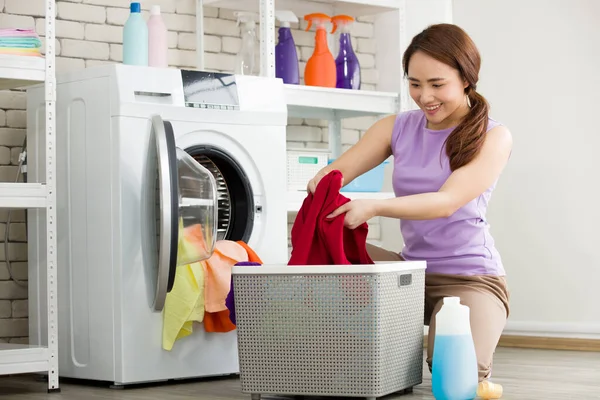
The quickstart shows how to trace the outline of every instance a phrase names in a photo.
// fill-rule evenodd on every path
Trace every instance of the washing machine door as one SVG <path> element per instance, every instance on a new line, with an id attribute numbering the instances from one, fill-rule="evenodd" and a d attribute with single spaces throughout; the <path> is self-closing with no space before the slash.
<path id="1" fill-rule="evenodd" d="M 152 119 L 152 131 L 156 142 L 157 164 L 157 208 L 158 256 L 156 289 L 153 307 L 157 311 L 162 311 L 167 296 L 174 284 L 177 267 L 208 259 L 213 254 L 217 233 L 217 186 L 213 175 L 184 151 L 175 146 L 175 137 L 171 123 L 156 115 Z"/>

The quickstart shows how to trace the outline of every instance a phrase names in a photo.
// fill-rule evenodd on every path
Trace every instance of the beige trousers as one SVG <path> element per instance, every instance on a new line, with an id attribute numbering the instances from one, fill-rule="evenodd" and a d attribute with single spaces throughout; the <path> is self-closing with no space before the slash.
<path id="1" fill-rule="evenodd" d="M 493 357 L 497 345 L 506 323 L 510 311 L 509 306 L 509 294 L 505 278 L 496 276 L 467 276 L 436 274 L 426 274 L 425 291 L 425 311 L 424 324 L 429 326 L 427 354 L 427 362 L 431 371 L 435 331 L 435 316 L 441 307 L 443 298 L 450 296 L 459 296 L 462 304 L 467 305 L 470 309 L 470 316 L 471 328 L 478 362 L 479 376 L 480 381 L 487 379 L 491 376 Z M 402 261 L 403 259 L 399 254 L 371 245 L 367 244 L 367 250 L 371 258 L 375 261 Z"/>

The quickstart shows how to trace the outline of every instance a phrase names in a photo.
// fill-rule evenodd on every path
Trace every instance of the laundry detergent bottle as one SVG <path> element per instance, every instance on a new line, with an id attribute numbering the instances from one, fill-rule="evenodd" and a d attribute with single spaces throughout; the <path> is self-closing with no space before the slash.
<path id="1" fill-rule="evenodd" d="M 141 13 L 141 6 L 139 2 L 132 2 L 130 5 L 130 15 L 124 26 L 123 33 L 123 63 L 129 65 L 148 66 L 148 27 Z"/>
<path id="2" fill-rule="evenodd" d="M 258 75 L 259 69 L 256 60 L 257 37 L 255 28 L 258 17 L 255 13 L 245 12 L 236 12 L 235 14 L 237 18 L 237 25 L 241 27 L 241 36 L 242 42 L 240 50 L 236 56 L 235 73 L 242 75 Z"/>
<path id="3" fill-rule="evenodd" d="M 159 5 L 153 5 L 151 8 L 150 17 L 147 24 L 148 26 L 148 35 L 149 39 L 148 48 L 148 65 L 152 67 L 164 68 L 168 68 L 167 54 L 168 56 L 168 32 L 165 24 L 161 16 L 161 10 Z"/>
<path id="4" fill-rule="evenodd" d="M 471 400 L 476 398 L 478 386 L 478 366 L 470 324 L 470 311 L 468 307 L 460 304 L 460 297 L 445 297 L 441 308 L 435 318 L 435 331 L 432 364 L 432 391 L 436 400 Z"/>
<path id="5" fill-rule="evenodd" d="M 305 84 L 308 86 L 316 86 L 336 88 L 336 65 L 333 56 L 328 47 L 327 36 L 326 23 L 331 21 L 331 17 L 325 14 L 319 13 L 307 14 L 304 18 L 308 23 L 306 31 L 310 30 L 313 22 L 316 26 L 315 47 L 312 55 L 309 59 L 306 65 L 304 77 Z"/>
<path id="6" fill-rule="evenodd" d="M 285 84 L 299 84 L 299 65 L 298 56 L 295 43 L 291 31 L 290 24 L 294 22 L 298 23 L 298 19 L 293 12 L 285 10 L 280 10 L 275 13 L 276 19 L 280 21 L 279 36 L 278 43 L 275 48 L 275 55 L 276 77 L 282 79 Z"/>
<path id="7" fill-rule="evenodd" d="M 337 78 L 336 87 L 338 88 L 359 90 L 361 85 L 361 70 L 358 58 L 353 50 L 350 31 L 355 18 L 345 15 L 332 16 L 333 29 L 331 33 L 335 33 L 339 26 L 340 29 L 339 44 L 339 52 L 335 61 L 336 65 L 336 72 Z"/>

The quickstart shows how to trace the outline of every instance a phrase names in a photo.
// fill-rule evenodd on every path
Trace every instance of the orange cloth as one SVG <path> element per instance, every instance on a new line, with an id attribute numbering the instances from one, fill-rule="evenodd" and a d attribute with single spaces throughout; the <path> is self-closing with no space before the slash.
<path id="1" fill-rule="evenodd" d="M 237 263 L 243 261 L 248 261 L 248 253 L 244 247 L 233 241 L 221 240 L 216 242 L 215 249 L 212 256 L 204 263 L 205 269 L 205 278 L 204 282 L 205 288 L 205 309 L 207 312 L 214 313 L 227 310 L 226 304 L 226 299 L 230 289 L 231 275 L 232 267 Z"/>
<path id="2" fill-rule="evenodd" d="M 230 288 L 232 266 L 241 261 L 249 261 L 249 255 L 252 254 L 257 257 L 253 250 L 237 242 L 223 240 L 217 241 L 213 255 L 204 263 L 205 267 L 205 310 L 203 323 L 206 332 L 215 332 L 224 333 L 237 329 L 230 319 L 230 313 L 225 304 Z"/>
<path id="3" fill-rule="evenodd" d="M 242 246 L 246 250 L 248 257 L 248 261 L 252 262 L 256 262 L 262 264 L 263 264 L 262 260 L 259 257 L 254 251 L 253 249 L 249 247 L 246 243 L 242 241 L 238 241 L 237 243 Z"/>
<path id="4" fill-rule="evenodd" d="M 229 317 L 230 313 L 230 310 L 220 311 L 222 312 L 212 313 L 205 312 L 204 319 L 204 327 L 206 332 L 211 332 L 224 333 L 232 331 L 236 329 L 236 327 L 231 321 Z"/>

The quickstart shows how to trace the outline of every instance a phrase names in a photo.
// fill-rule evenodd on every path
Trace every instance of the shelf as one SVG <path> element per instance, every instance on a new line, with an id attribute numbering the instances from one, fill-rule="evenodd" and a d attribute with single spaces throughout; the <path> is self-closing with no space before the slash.
<path id="1" fill-rule="evenodd" d="M 304 15 L 318 12 L 325 13 L 329 15 L 346 14 L 354 17 L 374 15 L 399 9 L 400 0 L 305 0 L 275 0 L 275 8 L 278 10 L 292 10 L 301 20 Z M 216 7 L 239 11 L 252 11 L 258 13 L 259 7 L 259 1 L 253 0 L 204 0 L 203 4 L 206 6 Z"/>
<path id="2" fill-rule="evenodd" d="M 0 90 L 17 88 L 40 83 L 45 81 L 45 58 L 29 56 L 17 56 L 0 54 Z"/>
<path id="3" fill-rule="evenodd" d="M 0 375 L 23 373 L 43 372 L 48 370 L 49 362 L 48 349 L 44 347 L 39 347 L 27 345 L 4 343 L 0 343 Z"/>
<path id="4" fill-rule="evenodd" d="M 41 208 L 46 207 L 46 189 L 45 185 L 38 183 L 0 183 L 0 208 L 12 208 L 16 209 L 33 208 Z"/>
<path id="5" fill-rule="evenodd" d="M 286 101 L 288 105 L 288 113 L 290 117 L 321 119 L 348 118 L 366 116 L 378 116 L 398 113 L 399 103 L 398 93 L 329 88 L 299 85 L 291 85 L 285 84 L 285 91 Z"/>
<path id="6" fill-rule="evenodd" d="M 0 54 L 0 90 L 24 88 L 36 85 L 44 86 L 44 109 L 33 117 L 37 124 L 28 124 L 27 135 L 36 135 L 35 143 L 45 147 L 38 149 L 45 159 L 39 163 L 46 166 L 45 173 L 40 174 L 42 183 L 0 182 L 0 208 L 22 209 L 41 208 L 47 212 L 34 229 L 47 233 L 42 247 L 29 246 L 30 261 L 29 268 L 29 284 L 30 295 L 34 289 L 39 297 L 46 296 L 47 306 L 45 312 L 37 309 L 36 302 L 29 302 L 28 322 L 31 334 L 32 328 L 46 330 L 44 337 L 30 336 L 30 340 L 39 339 L 48 346 L 27 345 L 11 343 L 0 343 L 0 375 L 32 373 L 48 373 L 48 392 L 59 391 L 58 351 L 57 306 L 57 278 L 56 274 L 57 258 L 56 249 L 57 245 L 55 193 L 56 161 L 56 124 L 55 120 L 56 108 L 55 76 L 56 48 L 55 30 L 56 0 L 39 0 L 45 11 L 40 15 L 45 36 L 44 55 L 28 56 L 12 54 Z M 11 35 L 15 34 L 12 29 L 3 33 Z M 46 320 L 46 326 L 42 329 L 42 320 Z M 32 111 L 28 104 L 27 111 Z M 37 108 L 32 112 L 38 112 Z"/>
<path id="7" fill-rule="evenodd" d="M 339 192 L 344 196 L 352 200 L 361 199 L 386 199 L 395 197 L 394 192 Z M 287 204 L 287 208 L 288 212 L 297 212 L 302 206 L 303 202 L 307 195 L 306 191 L 289 191 L 287 194 L 288 199 Z"/>

